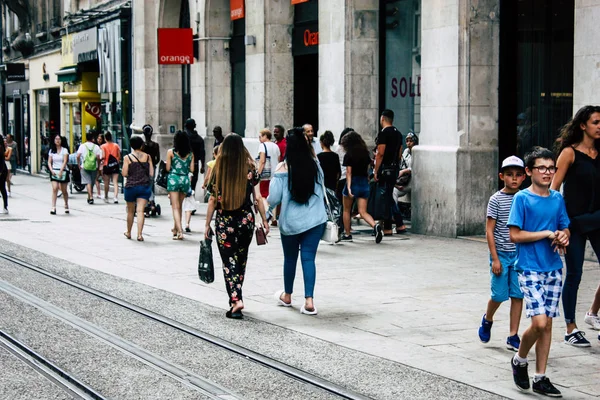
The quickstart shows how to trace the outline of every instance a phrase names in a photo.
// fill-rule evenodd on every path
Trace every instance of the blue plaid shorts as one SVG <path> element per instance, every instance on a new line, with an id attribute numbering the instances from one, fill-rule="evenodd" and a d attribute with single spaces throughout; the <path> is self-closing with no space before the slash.
<path id="1" fill-rule="evenodd" d="M 526 306 L 526 316 L 531 317 L 544 314 L 551 318 L 559 317 L 559 309 L 558 305 L 562 291 L 562 269 L 547 272 L 525 271 L 518 271 L 518 277 L 520 286 L 523 293 Z"/>

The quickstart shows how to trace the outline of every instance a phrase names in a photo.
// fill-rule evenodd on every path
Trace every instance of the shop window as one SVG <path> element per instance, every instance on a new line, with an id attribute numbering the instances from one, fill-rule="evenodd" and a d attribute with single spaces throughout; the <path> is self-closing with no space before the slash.
<path id="1" fill-rule="evenodd" d="M 381 0 L 381 26 L 382 38 L 380 51 L 382 58 L 380 65 L 382 81 L 380 100 L 381 109 L 391 109 L 395 114 L 394 124 L 404 135 L 410 131 L 420 133 L 421 72 L 421 0 L 388 1 Z"/>

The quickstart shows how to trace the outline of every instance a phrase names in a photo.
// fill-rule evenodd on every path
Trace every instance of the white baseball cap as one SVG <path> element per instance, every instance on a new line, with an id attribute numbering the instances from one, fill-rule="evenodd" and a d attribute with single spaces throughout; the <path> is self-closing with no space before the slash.
<path id="1" fill-rule="evenodd" d="M 509 167 L 514 167 L 525 168 L 524 162 L 519 157 L 515 156 L 510 156 L 503 160 L 501 168 L 501 171 Z"/>

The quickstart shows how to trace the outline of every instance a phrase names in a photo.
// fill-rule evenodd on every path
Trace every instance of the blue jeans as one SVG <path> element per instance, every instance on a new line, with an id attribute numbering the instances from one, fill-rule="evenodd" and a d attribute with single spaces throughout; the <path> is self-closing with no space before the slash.
<path id="1" fill-rule="evenodd" d="M 293 286 L 296 273 L 296 269 L 298 254 L 300 251 L 303 274 L 305 297 L 313 297 L 314 289 L 316 278 L 316 267 L 315 263 L 316 253 L 319 243 L 324 231 L 325 222 L 304 232 L 294 235 L 281 235 L 281 239 L 284 255 L 284 285 L 285 293 L 289 294 L 293 294 Z"/>
<path id="2" fill-rule="evenodd" d="M 565 254 L 566 270 L 566 277 L 564 281 L 563 292 L 562 296 L 564 316 L 566 323 L 575 323 L 575 319 L 577 300 L 577 295 L 582 276 L 586 243 L 586 239 L 589 239 L 593 249 L 600 262 L 600 231 L 594 231 L 587 234 L 580 233 L 576 228 L 572 227 L 567 253 Z"/>

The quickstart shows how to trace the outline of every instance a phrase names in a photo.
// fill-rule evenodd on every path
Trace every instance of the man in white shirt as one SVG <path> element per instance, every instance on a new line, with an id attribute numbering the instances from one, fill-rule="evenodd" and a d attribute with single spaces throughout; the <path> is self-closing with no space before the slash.
<path id="1" fill-rule="evenodd" d="M 304 132 L 308 139 L 310 144 L 313 148 L 316 155 L 322 152 L 322 148 L 321 148 L 319 140 L 314 137 L 314 133 L 313 126 L 309 124 L 304 124 L 306 125 L 303 125 Z"/>
<path id="2" fill-rule="evenodd" d="M 99 146 L 94 143 L 95 133 L 94 131 L 89 131 L 86 136 L 86 142 L 81 144 L 77 152 L 77 162 L 79 166 L 81 175 L 81 183 L 86 184 L 88 195 L 87 201 L 89 205 L 94 203 L 93 196 L 93 186 L 96 180 L 99 166 L 103 153 Z"/>
<path id="3" fill-rule="evenodd" d="M 279 147 L 271 141 L 272 135 L 269 129 L 265 128 L 260 131 L 259 138 L 260 143 L 258 147 L 258 155 L 256 159 L 257 163 L 257 172 L 260 176 L 260 188 L 261 196 L 265 199 L 268 197 L 270 180 L 275 169 L 279 161 L 280 155 Z"/>

